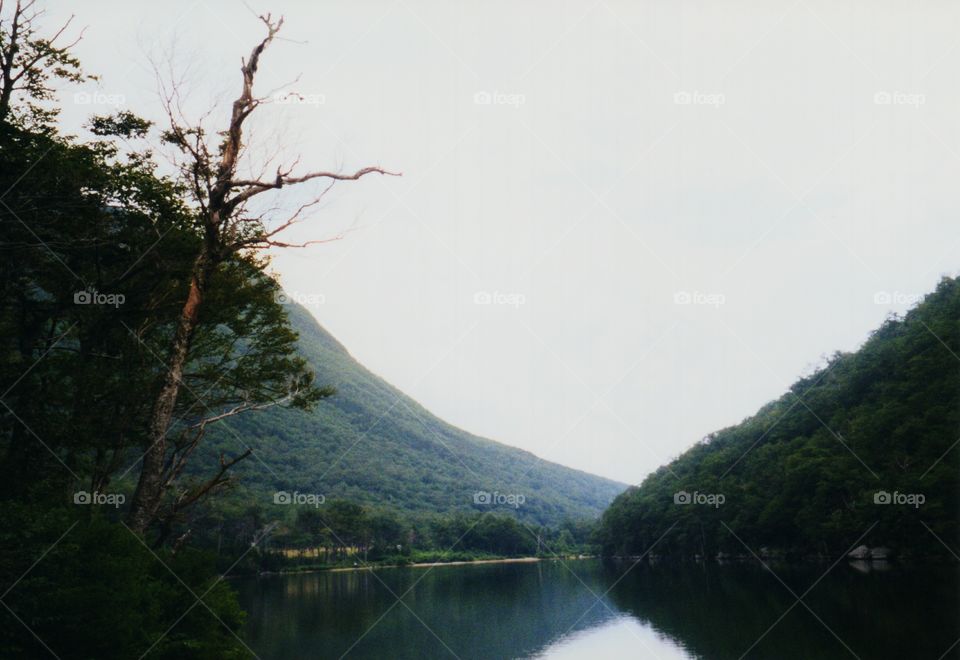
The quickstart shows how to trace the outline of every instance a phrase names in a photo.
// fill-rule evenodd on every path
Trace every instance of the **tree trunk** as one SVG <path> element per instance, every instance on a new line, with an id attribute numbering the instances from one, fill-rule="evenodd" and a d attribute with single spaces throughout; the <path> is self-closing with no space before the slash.
<path id="1" fill-rule="evenodd" d="M 3 57 L 0 66 L 0 123 L 5 123 L 9 112 L 13 88 L 14 83 L 12 79 L 12 70 L 15 54 L 19 46 L 18 42 L 19 20 L 19 7 L 12 23 L 12 27 L 6 51 L 2 53 Z"/>
<path id="2" fill-rule="evenodd" d="M 213 263 L 206 245 L 194 262 L 187 299 L 182 307 L 168 361 L 165 381 L 155 401 L 150 420 L 147 441 L 148 447 L 143 457 L 143 465 L 128 515 L 128 525 L 136 532 L 143 533 L 154 520 L 163 494 L 163 471 L 166 448 L 166 438 L 179 392 L 183 371 L 197 323 L 199 311 L 207 284 L 213 269 Z"/>
<path id="3" fill-rule="evenodd" d="M 370 173 L 391 174 L 378 167 L 365 167 L 350 175 L 331 172 L 312 172 L 299 176 L 291 176 L 292 169 L 278 168 L 275 178 L 247 180 L 236 178 L 237 162 L 243 148 L 243 125 L 248 116 L 263 102 L 252 93 L 260 56 L 283 25 L 283 19 L 273 22 L 268 14 L 260 18 L 267 27 L 267 36 L 255 46 L 241 67 L 243 86 L 239 97 L 233 102 L 230 122 L 217 153 L 220 161 L 214 164 L 213 150 L 208 150 L 202 139 L 202 132 L 186 129 L 178 124 L 177 115 L 179 108 L 167 107 L 173 133 L 193 166 L 184 168 L 184 173 L 191 172 L 202 211 L 203 246 L 193 266 L 188 297 L 181 310 L 174 339 L 169 353 L 165 381 L 154 403 L 148 426 L 147 445 L 140 476 L 127 518 L 128 524 L 134 531 L 142 533 L 155 521 L 164 490 L 164 462 L 167 436 L 205 289 L 216 265 L 239 251 L 292 246 L 274 237 L 296 222 L 303 207 L 274 229 L 255 232 L 250 236 L 245 235 L 243 222 L 234 219 L 233 215 L 244 208 L 248 201 L 259 194 L 316 179 L 335 181 L 357 180 Z"/>

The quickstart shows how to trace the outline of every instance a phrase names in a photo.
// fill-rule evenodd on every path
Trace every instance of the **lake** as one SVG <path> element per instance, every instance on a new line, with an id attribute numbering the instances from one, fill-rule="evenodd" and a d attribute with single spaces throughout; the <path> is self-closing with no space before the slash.
<path id="1" fill-rule="evenodd" d="M 711 564 L 662 564 L 568 560 L 558 561 L 384 569 L 376 571 L 325 572 L 244 578 L 233 581 L 248 616 L 245 640 L 263 660 L 307 658 L 464 659 L 550 658 L 604 660 L 611 658 L 775 658 L 779 660 L 835 658 L 931 659 L 960 657 L 960 573 L 955 567 L 917 568 L 844 561 L 835 566 L 771 564 L 769 572 L 757 563 Z"/>

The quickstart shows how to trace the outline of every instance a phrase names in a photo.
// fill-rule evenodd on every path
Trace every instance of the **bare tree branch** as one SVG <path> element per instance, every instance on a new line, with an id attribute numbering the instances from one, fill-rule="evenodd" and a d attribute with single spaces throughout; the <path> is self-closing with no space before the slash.
<path id="1" fill-rule="evenodd" d="M 245 147 L 245 121 L 265 100 L 254 95 L 254 84 L 262 55 L 283 26 L 283 17 L 275 20 L 267 14 L 259 17 L 266 28 L 266 35 L 241 62 L 241 91 L 233 102 L 227 127 L 215 134 L 221 138 L 217 148 L 208 147 L 202 122 L 192 125 L 183 117 L 177 85 L 162 87 L 164 107 L 171 124 L 164 139 L 179 149 L 185 160 L 180 169 L 199 209 L 197 225 L 204 238 L 193 265 L 186 299 L 183 303 L 168 356 L 165 380 L 155 400 L 150 418 L 141 472 L 128 517 L 130 526 L 141 534 L 157 519 L 164 494 L 179 476 L 203 436 L 207 424 L 242 412 L 277 405 L 278 401 L 244 402 L 229 410 L 184 429 L 173 443 L 173 453 L 167 458 L 167 434 L 172 424 L 174 411 L 208 283 L 218 267 L 241 251 L 296 246 L 277 238 L 282 232 L 298 222 L 303 212 L 318 203 L 330 186 L 314 199 L 303 204 L 275 228 L 266 229 L 263 215 L 254 218 L 244 214 L 246 202 L 264 192 L 316 180 L 326 180 L 331 185 L 338 181 L 355 181 L 369 174 L 399 176 L 378 166 L 363 167 L 350 174 L 322 170 L 294 176 L 299 159 L 287 168 L 277 168 L 274 179 L 237 177 Z M 174 502 L 172 515 L 225 482 L 225 472 L 244 455 L 230 462 L 221 461 L 221 471 L 199 489 L 185 492 Z M 325 241 L 302 242 L 306 245 Z"/>

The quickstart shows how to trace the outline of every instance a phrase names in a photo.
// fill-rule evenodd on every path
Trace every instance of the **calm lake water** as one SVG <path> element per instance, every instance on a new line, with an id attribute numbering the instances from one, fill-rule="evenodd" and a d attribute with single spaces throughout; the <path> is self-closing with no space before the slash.
<path id="1" fill-rule="evenodd" d="M 954 568 L 904 568 L 842 562 L 823 577 L 828 565 L 772 565 L 773 573 L 756 564 L 700 565 L 631 564 L 578 561 L 392 569 L 245 578 L 234 582 L 248 615 L 247 642 L 263 660 L 313 658 L 435 659 L 582 658 L 601 660 L 616 658 L 771 658 L 779 659 L 868 658 L 907 660 L 960 658 L 960 572 Z"/>

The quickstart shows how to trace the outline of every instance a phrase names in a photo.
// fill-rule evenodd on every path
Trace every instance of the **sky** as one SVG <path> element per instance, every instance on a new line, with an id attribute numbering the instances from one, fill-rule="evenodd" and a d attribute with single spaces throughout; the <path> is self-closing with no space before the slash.
<path id="1" fill-rule="evenodd" d="M 75 52 L 99 81 L 62 90 L 64 128 L 81 134 L 85 116 L 125 108 L 160 121 L 156 78 L 178 81 L 186 114 L 217 125 L 239 88 L 239 62 L 264 33 L 256 13 L 284 15 L 284 30 L 261 60 L 257 90 L 271 100 L 253 118 L 248 164 L 252 172 L 269 157 L 310 170 L 351 171 L 374 164 L 403 175 L 335 185 L 309 219 L 288 234 L 291 241 L 334 239 L 305 249 L 276 251 L 271 267 L 292 299 L 303 302 L 358 360 L 452 424 L 556 462 L 633 484 L 710 433 L 745 419 L 836 350 L 854 351 L 891 312 L 902 313 L 960 264 L 956 195 L 960 161 L 959 4 L 946 2 L 730 1 L 458 1 L 217 2 L 212 0 L 145 3 L 93 1 L 49 3 L 50 25 L 73 12 L 85 35 Z M 284 190 L 274 217 L 319 193 L 320 189 Z"/>

